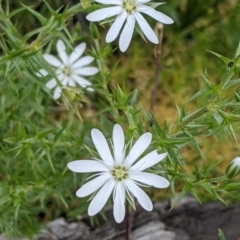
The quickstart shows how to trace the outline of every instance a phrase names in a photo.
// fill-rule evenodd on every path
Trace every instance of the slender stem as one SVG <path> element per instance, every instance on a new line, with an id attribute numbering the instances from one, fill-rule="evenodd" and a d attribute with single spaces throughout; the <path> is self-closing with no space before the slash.
<path id="1" fill-rule="evenodd" d="M 133 211 L 130 212 L 130 206 L 127 200 L 126 205 L 126 219 L 125 217 L 126 225 L 126 240 L 129 240 L 130 238 L 130 237 L 132 226 L 133 221 L 135 212 Z"/>
<path id="2" fill-rule="evenodd" d="M 156 27 L 155 33 L 156 32 L 157 32 L 158 40 L 159 38 L 159 43 L 156 48 L 155 56 L 155 60 L 156 70 L 155 75 L 154 86 L 152 92 L 151 102 L 150 106 L 150 110 L 153 111 L 156 100 L 157 90 L 158 87 L 161 70 L 160 64 L 161 54 L 162 45 L 163 31 L 163 25 L 160 23 L 158 23 Z"/>
<path id="3" fill-rule="evenodd" d="M 209 110 L 208 106 L 204 106 L 204 107 L 189 115 L 181 122 L 180 126 L 181 128 L 192 122 L 198 118 L 202 116 L 209 111 Z"/>
<path id="4" fill-rule="evenodd" d="M 129 204 L 127 200 L 126 202 L 126 214 L 125 221 L 126 223 L 125 230 L 126 228 L 125 235 L 126 240 L 129 240 L 130 235 L 129 230 Z"/>
<path id="5" fill-rule="evenodd" d="M 180 124 L 173 126 L 171 130 L 171 134 L 173 134 L 173 135 L 178 133 L 183 127 L 194 121 L 198 118 L 204 115 L 208 112 L 209 112 L 209 108 L 208 106 L 204 106 L 204 107 L 187 116 Z"/>

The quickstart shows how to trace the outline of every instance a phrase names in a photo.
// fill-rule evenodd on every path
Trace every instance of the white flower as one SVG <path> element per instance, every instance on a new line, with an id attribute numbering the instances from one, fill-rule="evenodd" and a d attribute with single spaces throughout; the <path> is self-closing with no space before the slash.
<path id="1" fill-rule="evenodd" d="M 104 135 L 97 129 L 92 129 L 91 134 L 93 142 L 100 156 L 101 160 L 96 159 L 92 160 L 79 160 L 68 163 L 68 168 L 74 172 L 82 173 L 95 172 L 95 178 L 84 184 L 75 194 L 79 197 L 84 197 L 94 193 L 93 197 L 88 209 L 88 214 L 91 216 L 97 214 L 104 206 L 113 191 L 113 201 L 114 203 L 113 212 L 115 220 L 119 223 L 124 219 L 125 213 L 125 200 L 127 198 L 134 208 L 134 197 L 138 200 L 139 204 L 147 211 L 151 211 L 153 208 L 152 202 L 148 196 L 139 186 L 153 186 L 157 188 L 165 188 L 169 186 L 169 182 L 167 179 L 151 173 L 143 172 L 146 169 L 158 163 L 166 157 L 167 153 L 158 154 L 156 150 L 149 153 L 145 156 L 139 159 L 142 153 L 147 149 L 151 142 L 152 137 L 151 133 L 145 133 L 138 139 L 126 157 L 125 150 L 126 150 L 125 139 L 123 131 L 120 125 L 116 124 L 114 127 L 112 140 L 113 156 L 111 153 Z"/>
<path id="2" fill-rule="evenodd" d="M 82 87 L 86 87 L 92 84 L 82 76 L 90 76 L 96 74 L 99 70 L 95 67 L 85 67 L 89 64 L 95 59 L 90 56 L 81 57 L 86 48 L 86 44 L 82 43 L 75 48 L 69 57 L 66 52 L 66 48 L 64 43 L 62 40 L 58 40 L 56 45 L 59 56 L 61 60 L 58 59 L 52 55 L 48 54 L 43 54 L 44 58 L 49 64 L 53 66 L 56 76 L 62 86 L 71 86 L 75 87 L 76 83 Z M 55 88 L 53 98 L 58 99 L 61 95 L 61 88 L 55 78 L 53 78 L 46 83 L 46 87 L 50 89 Z M 36 76 L 47 76 L 48 72 L 44 69 L 40 69 Z M 91 87 L 86 89 L 90 91 L 94 91 Z"/>
<path id="3" fill-rule="evenodd" d="M 234 158 L 227 168 L 226 171 L 226 175 L 230 178 L 232 178 L 236 176 L 240 173 L 240 157 L 235 157 L 237 158 Z"/>
<path id="4" fill-rule="evenodd" d="M 144 5 L 151 1 L 149 0 L 99 0 L 95 0 L 96 2 L 109 5 L 110 4 L 116 6 L 109 7 L 94 11 L 85 17 L 90 21 L 100 21 L 117 15 L 116 19 L 110 28 L 107 34 L 106 39 L 107 43 L 114 41 L 117 37 L 123 25 L 124 25 L 119 41 L 119 47 L 122 52 L 126 51 L 130 43 L 133 33 L 136 21 L 142 31 L 148 40 L 158 45 L 159 41 L 156 35 L 142 15 L 141 13 L 148 15 L 158 21 L 165 24 L 172 24 L 173 20 L 164 14 L 155 10 L 155 9 L 150 6 Z"/>

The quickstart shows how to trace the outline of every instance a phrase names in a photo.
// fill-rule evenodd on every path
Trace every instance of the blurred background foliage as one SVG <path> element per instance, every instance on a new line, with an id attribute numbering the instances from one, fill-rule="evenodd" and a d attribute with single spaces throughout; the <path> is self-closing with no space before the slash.
<path id="1" fill-rule="evenodd" d="M 0 231 L 9 233 L 18 231 L 22 233 L 31 235 L 44 223 L 57 217 L 62 216 L 72 219 L 80 218 L 87 208 L 86 199 L 78 199 L 75 195 L 75 190 L 86 180 L 81 176 L 73 175 L 66 169 L 66 165 L 69 161 L 89 156 L 88 152 L 83 145 L 93 148 L 89 133 L 91 128 L 98 125 L 110 139 L 113 124 L 110 117 L 99 110 L 100 102 L 98 94 L 86 93 L 86 102 L 80 110 L 84 120 L 83 124 L 72 111 L 67 111 L 63 105 L 52 100 L 52 93 L 44 85 L 48 79 L 37 79 L 36 71 L 47 64 L 42 59 L 42 53 L 49 52 L 56 54 L 55 44 L 57 39 L 62 38 L 68 45 L 69 49 L 83 40 L 88 43 L 90 55 L 93 43 L 89 35 L 88 27 L 89 23 L 85 20 L 85 13 L 78 13 L 81 9 L 79 0 L 41 0 L 33 1 L 29 0 L 13 1 L 2 0 L 0 12 L 0 161 Z M 170 0 L 158 9 L 175 19 L 175 24 L 164 27 L 164 34 L 161 61 L 161 76 L 157 99 L 154 110 L 157 121 L 163 125 L 165 121 L 172 126 L 177 120 L 176 104 L 181 108 L 185 107 L 186 100 L 205 85 L 199 73 L 207 69 L 212 83 L 219 83 L 222 73 L 228 66 L 206 50 L 210 50 L 232 59 L 240 39 L 240 33 L 239 26 L 240 18 L 238 1 L 232 0 L 178 0 Z M 150 43 L 146 44 L 136 33 L 127 52 L 123 54 L 117 49 L 106 60 L 106 69 L 110 70 L 119 62 L 111 77 L 111 87 L 115 88 L 117 83 L 125 86 L 128 93 L 137 87 L 141 93 L 141 104 L 148 113 L 152 91 L 155 72 L 154 52 L 156 48 Z M 223 161 L 213 175 L 224 171 L 230 160 L 239 154 L 239 150 L 235 140 L 228 136 L 220 138 L 216 141 L 214 137 L 204 138 L 199 137 L 200 145 L 205 156 L 204 161 L 192 146 L 188 145 L 181 150 L 186 163 L 186 170 L 190 172 L 194 171 L 194 165 L 202 166 L 214 164 L 219 161 Z M 150 191 L 155 200 L 172 195 L 168 192 Z M 108 28 L 99 27 L 101 34 L 101 48 L 106 47 L 105 36 Z M 194 100 L 187 105 L 189 113 L 201 105 L 201 101 Z M 203 201 L 211 198 L 205 192 L 201 195 Z M 233 95 L 236 88 L 226 93 L 226 97 Z M 153 28 L 156 24 L 153 19 L 147 18 Z M 180 182 L 176 187 L 180 191 L 182 186 Z M 117 41 L 111 45 L 117 48 Z"/>

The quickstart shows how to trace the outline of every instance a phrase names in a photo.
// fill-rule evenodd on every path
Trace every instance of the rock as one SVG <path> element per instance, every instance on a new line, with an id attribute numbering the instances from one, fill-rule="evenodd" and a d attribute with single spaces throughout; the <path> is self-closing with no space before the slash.
<path id="1" fill-rule="evenodd" d="M 160 220 L 164 222 L 170 229 L 180 229 L 185 231 L 189 236 L 189 240 L 200 240 L 204 239 L 211 240 L 218 240 L 218 229 L 221 229 L 224 233 L 227 239 L 232 240 L 236 240 L 240 235 L 240 230 L 239 226 L 240 218 L 240 207 L 236 205 L 227 206 L 217 202 L 209 203 L 202 205 L 197 202 L 193 197 L 185 196 L 178 206 L 167 212 L 166 205 L 161 204 L 155 205 L 155 209 L 160 213 Z M 171 206 L 167 207 L 170 209 Z"/>
<path id="2" fill-rule="evenodd" d="M 49 223 L 46 230 L 42 230 L 36 237 L 35 235 L 35 240 L 85 240 L 90 240 L 90 234 L 88 226 L 87 226 L 82 222 L 78 222 L 68 223 L 62 218 L 56 220 Z"/>
<path id="3" fill-rule="evenodd" d="M 176 234 L 173 232 L 163 230 L 165 229 L 165 225 L 162 223 L 158 221 L 154 221 L 148 223 L 143 226 L 138 228 L 132 232 L 131 236 L 131 240 L 157 240 L 161 239 L 168 240 L 175 240 Z"/>

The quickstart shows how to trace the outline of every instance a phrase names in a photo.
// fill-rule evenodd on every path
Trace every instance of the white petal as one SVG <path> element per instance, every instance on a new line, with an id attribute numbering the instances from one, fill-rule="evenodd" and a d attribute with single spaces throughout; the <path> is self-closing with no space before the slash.
<path id="1" fill-rule="evenodd" d="M 100 3 L 105 4 L 109 4 L 118 5 L 122 5 L 123 1 L 124 0 L 111 0 L 111 2 L 108 1 L 110 0 L 96 0 L 94 1 Z"/>
<path id="2" fill-rule="evenodd" d="M 127 179 L 129 180 L 125 180 L 125 183 L 130 192 L 136 197 L 139 203 L 145 210 L 150 211 L 153 209 L 153 206 L 151 201 L 147 194 L 131 180 Z"/>
<path id="3" fill-rule="evenodd" d="M 124 133 L 122 128 L 119 124 L 115 124 L 113 130 L 113 139 L 114 153 L 114 157 L 116 164 L 121 164 L 125 156 L 125 140 Z"/>
<path id="4" fill-rule="evenodd" d="M 115 184 L 116 183 L 112 180 L 110 180 L 103 185 L 103 186 L 97 193 L 94 197 L 89 206 L 88 210 L 88 214 L 91 216 L 92 216 L 98 213 L 103 207 L 106 203 L 110 195 L 111 194 Z"/>
<path id="5" fill-rule="evenodd" d="M 48 74 L 48 73 L 45 69 L 41 69 L 35 74 L 39 77 L 47 76 Z"/>
<path id="6" fill-rule="evenodd" d="M 123 24 L 127 17 L 127 14 L 125 10 L 124 11 L 123 10 L 119 16 L 118 14 L 118 16 L 114 22 L 111 26 L 106 36 L 106 42 L 108 43 L 114 41 L 118 35 L 121 29 Z"/>
<path id="7" fill-rule="evenodd" d="M 69 64 L 72 64 L 82 55 L 86 48 L 86 43 L 82 43 L 75 48 L 74 49 L 70 56 Z"/>
<path id="8" fill-rule="evenodd" d="M 165 24 L 171 24 L 175 22 L 171 19 L 171 18 L 166 15 L 162 13 L 157 11 L 151 7 L 144 5 L 140 6 L 136 9 L 140 12 L 142 12 L 148 15 L 158 21 Z"/>
<path id="9" fill-rule="evenodd" d="M 60 82 L 62 86 L 63 84 L 63 86 L 67 84 L 68 80 L 68 76 L 64 75 L 66 74 L 61 73 L 57 75 L 57 78 Z"/>
<path id="10" fill-rule="evenodd" d="M 69 77 L 64 75 L 64 74 L 63 77 L 60 76 L 57 77 L 60 78 L 59 80 L 61 81 L 62 86 L 66 86 L 68 83 L 69 82 Z M 61 77 L 61 78 L 60 77 Z"/>
<path id="11" fill-rule="evenodd" d="M 59 98 L 60 98 L 61 94 L 61 88 L 57 86 L 54 91 L 53 99 L 55 99 L 55 100 Z"/>
<path id="12" fill-rule="evenodd" d="M 135 24 L 135 19 L 134 15 L 130 14 L 129 16 L 128 14 L 127 20 L 124 27 L 122 32 L 120 36 L 119 43 L 120 50 L 123 52 L 125 52 L 129 46 L 130 42 L 132 38 L 133 33 Z"/>
<path id="13" fill-rule="evenodd" d="M 46 61 L 51 65 L 56 67 L 60 67 L 62 64 L 57 58 L 52 55 L 48 54 L 44 54 L 43 56 Z"/>
<path id="14" fill-rule="evenodd" d="M 69 64 L 69 59 L 67 54 L 66 53 L 66 48 L 64 42 L 62 40 L 58 40 L 57 43 L 57 49 L 59 56 L 64 64 L 67 65 Z"/>
<path id="15" fill-rule="evenodd" d="M 94 67 L 82 67 L 84 68 L 76 69 L 73 71 L 73 74 L 78 74 L 84 76 L 90 76 L 95 74 L 99 71 L 98 68 Z"/>
<path id="16" fill-rule="evenodd" d="M 68 85 L 74 87 L 76 86 L 74 79 L 73 80 L 70 76 L 68 80 L 70 81 L 68 81 Z"/>
<path id="17" fill-rule="evenodd" d="M 92 129 L 91 133 L 92 139 L 97 150 L 101 158 L 104 162 L 106 164 L 112 166 L 114 165 L 114 161 L 113 159 L 107 143 L 106 139 L 102 133 L 102 132 L 97 129 Z"/>
<path id="18" fill-rule="evenodd" d="M 51 80 L 47 82 L 45 86 L 50 89 L 54 88 L 57 84 L 56 80 L 55 79 L 51 79 Z"/>
<path id="19" fill-rule="evenodd" d="M 143 172 L 134 172 L 130 173 L 129 177 L 134 180 L 148 185 L 151 186 L 158 188 L 165 188 L 169 186 L 169 181 L 166 179 L 160 176 L 154 174 Z"/>
<path id="20" fill-rule="evenodd" d="M 85 66 L 89 64 L 93 61 L 94 61 L 94 58 L 90 56 L 87 56 L 83 57 L 77 61 L 72 65 L 72 68 L 73 70 L 79 68 L 83 66 Z"/>
<path id="21" fill-rule="evenodd" d="M 92 21 L 93 22 L 97 21 L 101 21 L 107 18 L 117 15 L 122 11 L 122 7 L 118 6 L 114 7 L 110 7 L 97 10 L 87 15 L 86 18 L 88 21 Z"/>
<path id="22" fill-rule="evenodd" d="M 77 75 L 72 75 L 71 78 L 78 84 L 83 87 L 90 86 L 91 84 L 89 81 L 84 78 L 81 77 Z"/>
<path id="23" fill-rule="evenodd" d="M 138 161 L 135 165 L 131 167 L 131 171 L 137 170 L 138 171 L 142 171 L 158 163 L 164 159 L 167 155 L 167 153 L 157 154 L 157 153 L 156 149 L 155 151 L 151 152 Z"/>
<path id="24" fill-rule="evenodd" d="M 125 188 L 122 182 L 118 182 L 115 188 L 114 203 L 113 210 L 113 214 L 116 221 L 118 223 L 122 222 L 124 218 L 125 214 Z"/>
<path id="25" fill-rule="evenodd" d="M 152 29 L 146 21 L 142 16 L 140 13 L 137 12 L 134 14 L 139 25 L 147 39 L 152 42 L 156 44 L 160 43 L 159 42 L 157 37 Z"/>
<path id="26" fill-rule="evenodd" d="M 130 151 L 127 157 L 126 156 L 125 165 L 128 167 L 130 167 L 144 151 L 147 149 L 151 142 L 152 138 L 152 134 L 150 133 L 145 133 L 138 139 Z"/>
<path id="27" fill-rule="evenodd" d="M 87 196 L 91 194 L 97 190 L 107 182 L 112 176 L 109 174 L 103 174 L 88 182 L 83 185 L 76 193 L 77 196 L 79 197 L 83 197 Z"/>
<path id="28" fill-rule="evenodd" d="M 89 87 L 87 87 L 86 90 L 92 92 L 94 91 L 94 89 Z"/>
<path id="29" fill-rule="evenodd" d="M 94 160 L 76 160 L 76 161 L 69 162 L 67 166 L 71 171 L 80 173 L 95 172 L 104 172 L 109 171 L 109 169 L 103 162 Z"/>
<path id="30" fill-rule="evenodd" d="M 152 0 L 137 0 L 137 4 L 140 5 L 144 3 L 150 2 Z"/>

